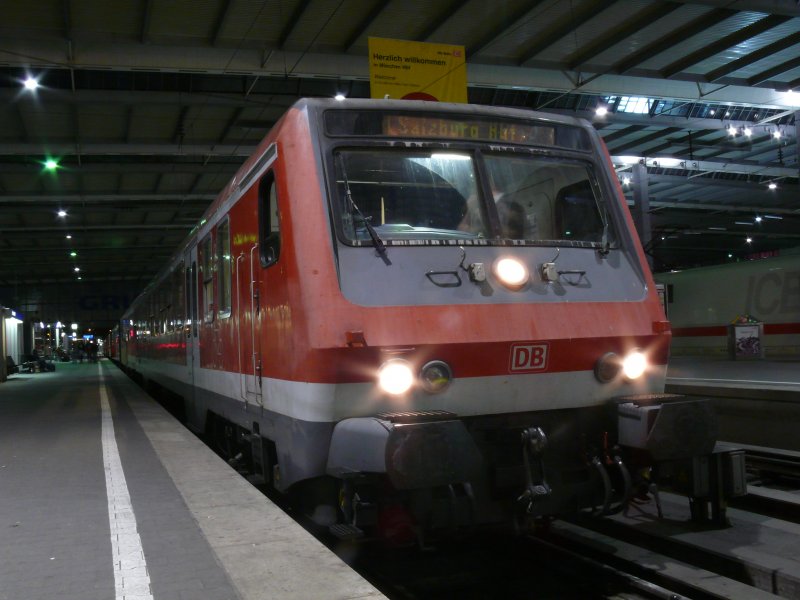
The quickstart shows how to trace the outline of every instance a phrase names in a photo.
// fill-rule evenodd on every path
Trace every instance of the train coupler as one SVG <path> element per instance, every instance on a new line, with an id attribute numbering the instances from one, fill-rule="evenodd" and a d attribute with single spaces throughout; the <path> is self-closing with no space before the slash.
<path id="1" fill-rule="evenodd" d="M 523 505 L 526 513 L 531 513 L 536 501 L 550 495 L 552 491 L 545 478 L 542 454 L 547 445 L 547 436 L 540 427 L 532 427 L 522 431 L 522 448 L 523 460 L 526 482 L 526 487 L 522 494 L 516 500 Z"/>

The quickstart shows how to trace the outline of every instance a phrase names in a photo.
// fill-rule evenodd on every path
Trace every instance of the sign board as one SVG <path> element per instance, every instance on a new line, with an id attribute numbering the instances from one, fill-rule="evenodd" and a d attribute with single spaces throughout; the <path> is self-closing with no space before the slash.
<path id="1" fill-rule="evenodd" d="M 764 348 L 761 342 L 763 337 L 763 323 L 753 323 L 751 324 L 733 324 L 729 325 L 729 337 L 728 342 L 730 358 L 734 359 L 743 358 L 764 358 Z"/>
<path id="2" fill-rule="evenodd" d="M 370 37 L 368 41 L 370 60 L 370 85 L 372 98 L 410 99 L 467 103 L 467 89 L 465 51 L 463 46 L 426 43 Z"/>

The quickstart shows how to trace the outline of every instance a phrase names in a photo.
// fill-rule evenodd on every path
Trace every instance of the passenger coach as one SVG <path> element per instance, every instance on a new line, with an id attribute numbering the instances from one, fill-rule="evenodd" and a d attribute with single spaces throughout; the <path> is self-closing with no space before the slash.
<path id="1" fill-rule="evenodd" d="M 509 109 L 418 102 L 303 100 L 293 105 L 232 179 L 158 277 L 134 303 L 122 321 L 120 358 L 127 368 L 181 396 L 190 428 L 210 434 L 221 448 L 282 492 L 295 491 L 317 520 L 349 532 L 384 526 L 388 519 L 419 530 L 551 515 L 583 509 L 606 513 L 622 505 L 649 467 L 711 452 L 715 431 L 708 408 L 701 402 L 665 402 L 663 391 L 670 331 L 607 152 L 591 124 L 577 119 Z"/>

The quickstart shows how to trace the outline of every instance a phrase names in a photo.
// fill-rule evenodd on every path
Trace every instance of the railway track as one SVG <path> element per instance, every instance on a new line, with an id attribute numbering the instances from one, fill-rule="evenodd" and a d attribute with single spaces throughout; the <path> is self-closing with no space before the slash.
<path id="1" fill-rule="evenodd" d="M 747 470 L 749 475 L 760 480 L 779 479 L 788 479 L 800 485 L 800 452 L 766 447 L 742 444 L 734 444 L 745 451 Z"/>

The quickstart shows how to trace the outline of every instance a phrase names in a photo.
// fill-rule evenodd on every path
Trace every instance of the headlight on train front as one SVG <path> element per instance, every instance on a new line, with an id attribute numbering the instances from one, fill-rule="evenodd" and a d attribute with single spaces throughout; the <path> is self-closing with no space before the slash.
<path id="1" fill-rule="evenodd" d="M 505 286 L 513 290 L 519 289 L 525 285 L 529 278 L 529 273 L 524 264 L 517 260 L 512 258 L 504 258 L 497 261 L 494 266 L 495 275 Z"/>
<path id="2" fill-rule="evenodd" d="M 414 380 L 414 375 L 410 364 L 404 360 L 398 359 L 393 359 L 384 363 L 380 368 L 378 372 L 378 382 L 381 389 L 387 393 L 394 395 L 398 395 L 403 394 L 409 390 L 413 384 Z"/>
<path id="3" fill-rule="evenodd" d="M 436 360 L 428 363 L 424 365 L 420 373 L 420 381 L 423 388 L 430 393 L 438 393 L 443 391 L 450 385 L 452 378 L 452 372 L 448 364 L 442 361 Z"/>
<path id="4" fill-rule="evenodd" d="M 648 365 L 646 356 L 642 352 L 634 351 L 626 355 L 622 362 L 622 370 L 625 377 L 631 380 L 636 379 L 643 375 Z"/>
<path id="5" fill-rule="evenodd" d="M 621 369 L 621 362 L 619 356 L 612 352 L 608 352 L 601 357 L 597 362 L 594 370 L 596 378 L 603 383 L 608 383 L 617 377 Z"/>
<path id="6" fill-rule="evenodd" d="M 596 377 L 600 382 L 605 383 L 612 382 L 621 372 L 627 380 L 633 380 L 642 376 L 647 368 L 648 362 L 645 354 L 640 351 L 636 350 L 629 353 L 623 358 L 612 352 L 606 353 L 597 361 L 594 371 Z"/>

